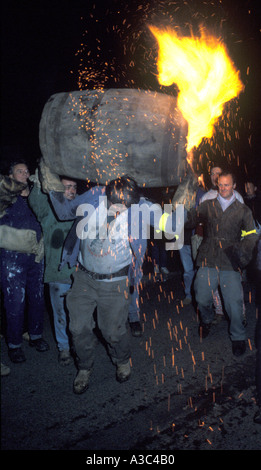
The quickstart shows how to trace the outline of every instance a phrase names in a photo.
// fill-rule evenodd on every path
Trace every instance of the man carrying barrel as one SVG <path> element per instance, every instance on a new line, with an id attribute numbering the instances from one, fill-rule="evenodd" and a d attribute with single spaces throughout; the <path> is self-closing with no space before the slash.
<path id="1" fill-rule="evenodd" d="M 66 241 L 63 252 L 62 265 L 67 262 L 70 266 L 77 265 L 72 288 L 67 296 L 67 303 L 70 319 L 69 325 L 77 357 L 78 372 L 72 388 L 76 394 L 83 393 L 88 387 L 90 374 L 93 367 L 96 338 L 93 332 L 95 325 L 93 314 L 97 306 L 97 324 L 106 342 L 111 359 L 116 368 L 116 379 L 120 382 L 128 381 L 130 374 L 130 351 L 127 327 L 129 300 L 129 289 L 131 285 L 138 286 L 142 275 L 142 266 L 146 250 L 149 225 L 154 225 L 156 232 L 163 231 L 170 233 L 171 238 L 177 233 L 176 214 L 172 217 L 171 213 L 162 213 L 161 205 L 154 205 L 140 196 L 138 187 L 134 179 L 124 176 L 112 181 L 106 186 L 97 186 L 69 201 L 64 198 L 59 178 L 51 173 L 49 169 L 41 164 L 42 186 L 49 194 L 54 208 L 60 220 L 75 219 L 75 223 Z M 183 228 L 183 221 L 180 222 L 180 233 Z"/>

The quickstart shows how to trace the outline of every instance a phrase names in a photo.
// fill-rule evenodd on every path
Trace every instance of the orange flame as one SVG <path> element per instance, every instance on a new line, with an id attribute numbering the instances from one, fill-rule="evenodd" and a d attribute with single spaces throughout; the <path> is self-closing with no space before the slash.
<path id="1" fill-rule="evenodd" d="M 214 125 L 223 112 L 224 104 L 237 96 L 243 91 L 244 87 L 239 77 L 239 73 L 233 64 L 222 41 L 202 31 L 200 37 L 179 37 L 175 31 L 168 29 L 162 30 L 150 25 L 150 30 L 157 39 L 159 48 L 157 65 L 158 69 L 158 80 L 161 85 L 169 86 L 174 83 L 179 87 L 178 106 L 188 123 L 187 152 L 199 145 L 203 137 L 209 138 L 213 135 Z"/>

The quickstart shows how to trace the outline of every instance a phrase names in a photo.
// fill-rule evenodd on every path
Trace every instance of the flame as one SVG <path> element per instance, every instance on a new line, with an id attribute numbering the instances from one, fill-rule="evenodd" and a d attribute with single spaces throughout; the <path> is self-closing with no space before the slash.
<path id="1" fill-rule="evenodd" d="M 198 146 L 203 138 L 211 138 L 214 131 L 214 125 L 223 112 L 224 104 L 237 96 L 243 91 L 244 87 L 239 77 L 239 73 L 233 64 L 222 41 L 201 30 L 201 37 L 179 37 L 175 31 L 170 29 L 161 30 L 151 25 L 150 30 L 157 39 L 159 48 L 157 65 L 158 69 L 158 80 L 161 85 L 169 86 L 174 83 L 179 87 L 178 106 L 188 123 L 187 152 Z"/>

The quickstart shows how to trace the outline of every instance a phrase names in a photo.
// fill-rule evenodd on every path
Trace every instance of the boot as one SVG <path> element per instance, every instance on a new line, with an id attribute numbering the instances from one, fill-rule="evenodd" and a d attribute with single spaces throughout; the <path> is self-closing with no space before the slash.
<path id="1" fill-rule="evenodd" d="M 210 331 L 211 325 L 211 323 L 208 324 L 204 323 L 201 321 L 199 325 L 199 327 L 198 332 L 200 337 L 202 338 L 206 338 L 208 335 Z"/>
<path id="2" fill-rule="evenodd" d="M 65 350 L 60 350 L 58 356 L 58 361 L 60 365 L 65 366 L 70 365 L 72 362 L 72 358 L 69 351 Z"/>
<path id="3" fill-rule="evenodd" d="M 19 348 L 9 348 L 8 353 L 10 360 L 14 363 L 21 363 L 25 361 L 26 359 L 26 358 L 22 349 L 20 348 L 22 347 L 17 347 Z"/>
<path id="4" fill-rule="evenodd" d="M 91 372 L 91 370 L 80 369 L 77 374 L 73 384 L 73 390 L 75 394 L 80 394 L 84 393 L 87 389 L 89 384 L 89 380 Z"/>
<path id="5" fill-rule="evenodd" d="M 142 335 L 142 327 L 140 322 L 138 321 L 136 322 L 130 322 L 130 327 L 132 335 L 132 336 L 137 337 L 141 337 Z"/>
<path id="6" fill-rule="evenodd" d="M 244 354 L 246 350 L 246 345 L 245 341 L 232 341 L 232 351 L 235 356 L 238 357 Z"/>
<path id="7" fill-rule="evenodd" d="M 29 340 L 29 344 L 30 346 L 35 348 L 38 352 L 44 352 L 48 350 L 49 350 L 49 346 L 47 342 L 42 338 L 39 338 L 35 340 Z"/>
<path id="8" fill-rule="evenodd" d="M 4 376 L 6 376 L 10 374 L 10 368 L 4 364 L 2 362 L 1 364 L 1 377 Z"/>
<path id="9" fill-rule="evenodd" d="M 131 370 L 130 366 L 130 362 L 128 361 L 127 363 L 121 364 L 117 364 L 116 378 L 118 382 L 122 383 L 128 380 L 130 376 Z"/>

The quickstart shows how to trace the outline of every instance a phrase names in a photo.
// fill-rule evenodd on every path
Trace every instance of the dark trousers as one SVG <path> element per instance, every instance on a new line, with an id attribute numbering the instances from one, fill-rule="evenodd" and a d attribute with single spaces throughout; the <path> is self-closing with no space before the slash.
<path id="1" fill-rule="evenodd" d="M 7 342 L 9 347 L 19 347 L 22 343 L 22 337 L 24 325 L 25 309 L 26 300 L 27 302 L 27 322 L 28 332 L 32 340 L 41 337 L 43 330 L 44 308 L 45 310 L 43 277 L 44 265 L 43 261 L 39 263 L 35 263 L 35 256 L 9 251 L 2 250 L 0 255 L 1 277 L 1 286 L 3 294 L 4 304 L 6 316 L 7 335 Z"/>
<path id="2" fill-rule="evenodd" d="M 213 294 L 220 285 L 220 287 L 224 302 L 226 311 L 230 321 L 230 337 L 232 341 L 240 341 L 246 339 L 246 333 L 243 321 L 244 320 L 243 311 L 243 295 L 240 272 L 220 270 L 213 268 L 203 267 L 198 270 L 194 284 L 196 300 L 201 317 L 202 322 L 207 324 L 213 322 L 214 314 L 212 307 L 213 299 Z"/>
<path id="3" fill-rule="evenodd" d="M 78 369 L 91 369 L 94 361 L 94 354 L 97 338 L 93 330 L 96 325 L 94 318 L 94 311 L 97 306 L 97 324 L 107 344 L 109 353 L 114 364 L 119 364 L 126 363 L 129 359 L 130 355 L 129 338 L 127 328 L 129 301 L 129 287 L 126 285 L 127 279 L 116 281 L 101 281 L 90 278 L 87 273 L 80 270 L 75 273 L 72 287 L 67 296 L 66 300 L 69 313 L 69 326 L 78 360 Z"/>

